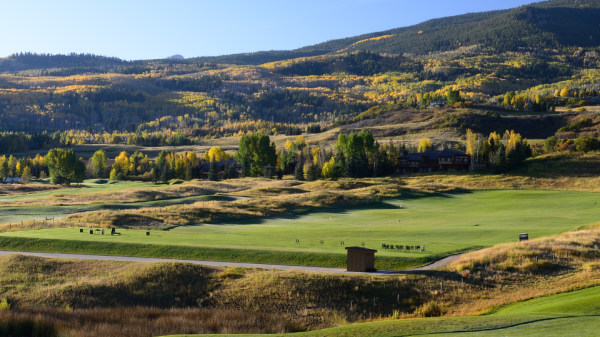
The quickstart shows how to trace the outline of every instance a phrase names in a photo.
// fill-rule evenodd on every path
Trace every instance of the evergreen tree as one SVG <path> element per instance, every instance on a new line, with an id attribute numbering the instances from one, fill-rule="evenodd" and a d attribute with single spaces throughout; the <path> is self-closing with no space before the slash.
<path id="1" fill-rule="evenodd" d="M 191 181 L 193 178 L 193 169 L 191 163 L 187 162 L 187 165 L 185 165 L 185 175 L 186 181 Z"/>
<path id="2" fill-rule="evenodd" d="M 492 172 L 495 173 L 503 173 L 507 168 L 507 164 L 506 153 L 505 149 L 504 144 L 500 144 L 496 153 L 492 168 Z"/>
<path id="3" fill-rule="evenodd" d="M 228 169 L 229 171 L 227 175 L 228 177 L 228 179 L 233 179 L 238 178 L 238 174 L 235 165 L 230 165 Z"/>
<path id="4" fill-rule="evenodd" d="M 170 179 L 170 171 L 168 163 L 165 160 L 164 163 L 163 168 L 161 172 L 160 179 L 163 182 L 168 182 Z"/>
<path id="5" fill-rule="evenodd" d="M 299 161 L 296 165 L 294 172 L 294 179 L 300 181 L 304 181 L 304 175 L 302 162 Z"/>
<path id="6" fill-rule="evenodd" d="M 322 176 L 322 168 L 317 164 L 315 164 L 311 166 L 312 172 L 312 176 L 313 180 L 317 180 L 321 178 Z"/>
<path id="7" fill-rule="evenodd" d="M 357 177 L 361 178 L 368 177 L 369 175 L 369 161 L 366 153 L 360 153 L 360 158 L 357 164 Z"/>
<path id="8" fill-rule="evenodd" d="M 159 173 L 157 168 L 152 168 L 151 172 L 152 180 L 153 183 L 157 183 L 158 182 L 160 178 Z"/>
<path id="9" fill-rule="evenodd" d="M 266 178 L 271 179 L 273 174 L 271 166 L 265 166 L 263 169 L 263 177 Z"/>
<path id="10" fill-rule="evenodd" d="M 357 177 L 357 162 L 355 158 L 356 157 L 349 157 L 346 161 L 344 168 L 344 176 L 349 178 L 353 178 Z"/>
<path id="11" fill-rule="evenodd" d="M 251 173 L 251 169 L 250 162 L 246 157 L 242 157 L 240 161 L 241 167 L 241 173 L 242 177 L 249 177 Z"/>
<path id="12" fill-rule="evenodd" d="M 216 161 L 212 160 L 210 164 L 210 166 L 208 176 L 208 180 L 213 181 L 217 181 L 218 179 L 218 167 Z"/>
<path id="13" fill-rule="evenodd" d="M 9 167 L 8 162 L 7 160 L 3 160 L 0 169 L 0 174 L 1 178 L 2 178 L 6 179 L 9 175 Z"/>
<path id="14" fill-rule="evenodd" d="M 317 180 L 316 176 L 315 175 L 314 163 L 311 161 L 309 165 L 307 165 L 304 167 L 305 173 L 305 177 L 306 181 L 313 181 Z"/>
<path id="15" fill-rule="evenodd" d="M 229 176 L 229 172 L 230 173 L 228 160 L 225 160 L 223 175 L 223 180 L 227 180 L 233 178 Z"/>

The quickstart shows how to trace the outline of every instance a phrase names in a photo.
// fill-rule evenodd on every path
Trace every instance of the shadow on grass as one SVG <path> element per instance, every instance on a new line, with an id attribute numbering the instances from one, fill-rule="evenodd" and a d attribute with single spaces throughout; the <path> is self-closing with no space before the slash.
<path id="1" fill-rule="evenodd" d="M 402 204 L 402 201 L 412 201 L 425 198 L 450 198 L 467 193 L 472 193 L 471 191 L 459 192 L 454 191 L 445 193 L 435 192 L 437 193 L 424 193 L 407 191 L 402 193 L 402 196 L 397 198 L 386 198 L 379 201 L 375 201 L 371 203 L 359 205 L 336 205 L 319 208 L 301 207 L 303 208 L 288 208 L 287 213 L 283 214 L 265 217 L 250 217 L 237 220 L 228 220 L 221 222 L 211 222 L 210 225 L 221 225 L 225 226 L 238 225 L 258 225 L 265 224 L 272 221 L 283 220 L 296 220 L 304 216 L 321 214 L 344 215 L 348 215 L 358 210 L 403 210 L 411 208 Z M 206 225 L 203 223 L 196 223 L 181 227 L 193 227 Z"/>

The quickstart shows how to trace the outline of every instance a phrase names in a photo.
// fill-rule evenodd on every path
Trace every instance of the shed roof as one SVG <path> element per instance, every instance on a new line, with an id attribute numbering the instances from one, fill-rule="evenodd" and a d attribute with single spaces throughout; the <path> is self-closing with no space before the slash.
<path id="1" fill-rule="evenodd" d="M 378 251 L 376 250 L 366 248 L 358 247 L 347 247 L 344 249 L 349 250 L 358 251 L 366 253 L 375 253 Z"/>

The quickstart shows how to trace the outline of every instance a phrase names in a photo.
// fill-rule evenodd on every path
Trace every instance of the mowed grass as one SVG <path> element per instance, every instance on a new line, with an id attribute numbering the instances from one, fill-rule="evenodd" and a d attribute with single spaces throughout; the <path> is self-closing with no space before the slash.
<path id="1" fill-rule="evenodd" d="M 463 337 L 496 336 L 542 336 L 546 337 L 579 336 L 597 336 L 600 328 L 600 286 L 582 290 L 540 298 L 518 303 L 498 309 L 496 313 L 487 316 L 467 317 L 450 317 L 392 320 L 352 325 L 303 333 L 296 333 L 292 336 L 307 337 L 325 336 L 332 337 L 373 336 L 385 337 L 398 336 L 459 336 Z M 179 335 L 178 337 L 190 337 L 195 335 Z M 275 336 L 291 336 L 290 334 L 280 334 Z M 239 336 L 260 336 L 258 335 L 234 335 Z"/>
<path id="2" fill-rule="evenodd" d="M 498 191 L 479 191 L 468 193 L 419 195 L 406 193 L 404 197 L 380 203 L 348 209 L 337 209 L 283 217 L 261 218 L 236 222 L 184 226 L 168 231 L 153 231 L 150 236 L 145 236 L 145 231 L 121 230 L 122 236 L 108 236 L 80 234 L 78 229 L 64 228 L 6 232 L 0 236 L 13 237 L 142 244 L 294 252 L 346 254 L 344 247 L 362 245 L 379 250 L 378 256 L 422 257 L 518 240 L 519 233 L 526 232 L 533 238 L 566 232 L 597 222 L 600 214 L 599 195 L 594 193 L 551 191 L 502 190 Z M 411 252 L 381 249 L 381 243 L 407 246 L 426 245 L 426 252 Z"/>

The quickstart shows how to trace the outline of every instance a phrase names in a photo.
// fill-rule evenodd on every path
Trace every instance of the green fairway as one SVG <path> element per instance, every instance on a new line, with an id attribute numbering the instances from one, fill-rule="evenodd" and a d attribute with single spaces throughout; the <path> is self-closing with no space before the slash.
<path id="1" fill-rule="evenodd" d="M 560 294 L 534 299 L 527 301 L 521 302 L 497 309 L 494 313 L 493 316 L 532 314 L 550 314 L 573 315 L 600 315 L 600 286 L 587 289 Z"/>
<path id="2" fill-rule="evenodd" d="M 471 193 L 423 195 L 411 195 L 377 204 L 349 209 L 339 209 L 315 212 L 297 216 L 262 218 L 228 223 L 196 225 L 180 227 L 167 232 L 157 231 L 147 237 L 144 231 L 128 231 L 119 237 L 83 235 L 77 229 L 65 228 L 8 232 L 0 235 L 14 237 L 110 242 L 257 250 L 345 254 L 344 247 L 365 243 L 366 247 L 378 249 L 378 256 L 420 257 L 480 246 L 486 246 L 518 240 L 519 233 L 526 232 L 533 238 L 566 232 L 597 222 L 600 214 L 600 206 L 595 204 L 599 194 L 578 192 L 505 190 L 507 191 L 479 191 Z M 382 243 L 407 246 L 426 245 L 426 252 L 385 251 L 380 248 Z"/>
<path id="3" fill-rule="evenodd" d="M 508 336 L 539 336 L 548 337 L 577 336 L 597 336 L 600 328 L 600 287 L 593 288 L 540 298 L 511 305 L 502 308 L 492 315 L 472 317 L 450 317 L 396 320 L 350 325 L 342 327 L 289 335 L 272 335 L 280 336 L 316 337 L 321 336 L 336 337 L 369 336 L 387 337 L 398 336 L 453 336 L 468 337 L 491 336 L 495 337 Z M 259 335 L 235 335 L 239 336 L 261 336 Z"/>

